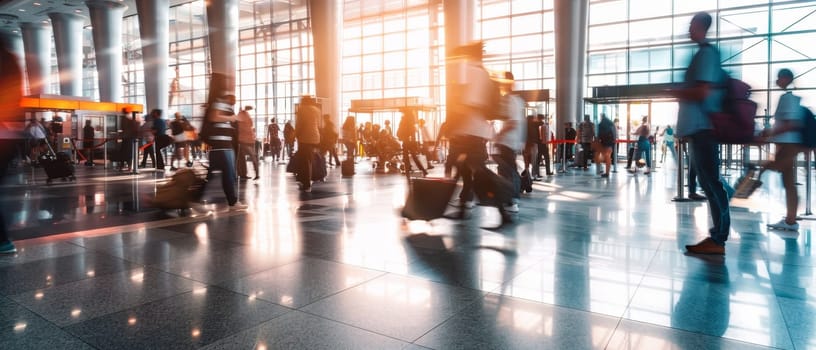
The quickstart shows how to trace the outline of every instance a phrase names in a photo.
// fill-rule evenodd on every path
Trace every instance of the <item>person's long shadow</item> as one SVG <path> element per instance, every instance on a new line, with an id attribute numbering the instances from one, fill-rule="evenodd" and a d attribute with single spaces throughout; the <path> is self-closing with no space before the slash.
<path id="1" fill-rule="evenodd" d="M 714 336 L 722 336 L 728 328 L 730 320 L 730 296 L 732 288 L 728 269 L 723 256 L 709 256 L 686 254 L 690 258 L 701 259 L 701 264 L 691 264 L 685 276 L 680 296 L 672 311 L 671 320 L 671 327 L 689 331 L 698 332 Z"/>
<path id="2" fill-rule="evenodd" d="M 418 274 L 439 282 L 468 288 L 483 289 L 484 276 L 482 251 L 494 251 L 500 253 L 504 258 L 504 269 L 500 278 L 503 284 L 515 277 L 516 269 L 517 252 L 514 243 L 515 230 L 511 228 L 501 231 L 506 243 L 502 245 L 488 244 L 483 243 L 484 238 L 479 228 L 474 225 L 460 225 L 452 235 L 431 235 L 424 233 L 407 235 L 404 239 L 405 245 L 409 254 L 418 258 L 412 265 L 412 270 Z"/>

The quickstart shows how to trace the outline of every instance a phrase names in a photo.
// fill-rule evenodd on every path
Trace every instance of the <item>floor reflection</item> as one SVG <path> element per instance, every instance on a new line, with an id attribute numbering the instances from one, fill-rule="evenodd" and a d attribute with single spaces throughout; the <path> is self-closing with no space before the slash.
<path id="1" fill-rule="evenodd" d="M 404 221 L 398 214 L 405 197 L 405 178 L 399 174 L 372 175 L 364 160 L 353 177 L 345 178 L 333 167 L 326 182 L 315 184 L 313 193 L 299 193 L 281 164 L 264 163 L 261 180 L 240 182 L 239 194 L 250 207 L 245 211 L 228 211 L 219 186 L 209 186 L 197 216 L 165 212 L 149 207 L 156 185 L 167 179 L 151 171 L 134 176 L 85 170 L 78 182 L 33 189 L 29 186 L 4 186 L 3 204 L 10 212 L 20 249 L 17 255 L 0 257 L 0 314 L 15 315 L 7 333 L 24 344 L 37 332 L 46 332 L 36 339 L 79 340 L 98 348 L 135 347 L 270 346 L 283 336 L 319 347 L 326 333 L 348 348 L 401 348 L 411 345 L 434 349 L 461 348 L 658 349 L 717 348 L 758 349 L 768 347 L 787 349 L 816 347 L 814 312 L 816 276 L 811 247 L 812 222 L 803 222 L 800 234 L 768 232 L 764 226 L 779 210 L 780 183 L 772 179 L 748 201 L 734 202 L 733 229 L 724 258 L 683 255 L 683 245 L 699 240 L 709 227 L 706 203 L 673 203 L 674 172 L 661 169 L 647 177 L 619 172 L 607 180 L 577 169 L 535 184 L 535 191 L 522 199 L 516 222 L 494 230 L 495 209 L 477 206 L 470 220 Z M 26 241 L 22 237 L 49 237 Z"/>

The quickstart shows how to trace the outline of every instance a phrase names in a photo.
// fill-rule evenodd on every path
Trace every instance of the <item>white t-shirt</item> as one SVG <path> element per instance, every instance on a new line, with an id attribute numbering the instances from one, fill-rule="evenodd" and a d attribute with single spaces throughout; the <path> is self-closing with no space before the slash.
<path id="1" fill-rule="evenodd" d="M 791 92 L 787 92 L 782 95 L 781 94 L 774 117 L 775 123 L 790 120 L 801 126 L 803 124 L 800 103 L 801 98 L 792 94 Z M 801 143 L 802 140 L 800 131 L 795 130 L 779 134 L 773 137 L 773 142 L 778 143 Z"/>

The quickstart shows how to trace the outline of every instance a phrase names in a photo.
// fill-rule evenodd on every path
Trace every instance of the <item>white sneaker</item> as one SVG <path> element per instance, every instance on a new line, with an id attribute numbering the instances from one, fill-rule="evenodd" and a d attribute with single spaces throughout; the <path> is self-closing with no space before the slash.
<path id="1" fill-rule="evenodd" d="M 506 205 L 504 206 L 504 210 L 508 212 L 514 213 L 518 213 L 519 212 L 519 208 L 518 204 L 513 203 L 515 204 Z"/>
<path id="2" fill-rule="evenodd" d="M 235 204 L 229 206 L 229 210 L 232 211 L 244 210 L 248 208 L 248 205 L 244 204 L 240 202 L 236 202 Z"/>
<path id="3" fill-rule="evenodd" d="M 799 227 L 798 223 L 789 224 L 784 220 L 786 219 L 783 219 L 779 221 L 779 222 L 771 224 L 766 224 L 769 229 L 783 230 L 792 231 L 798 231 Z"/>

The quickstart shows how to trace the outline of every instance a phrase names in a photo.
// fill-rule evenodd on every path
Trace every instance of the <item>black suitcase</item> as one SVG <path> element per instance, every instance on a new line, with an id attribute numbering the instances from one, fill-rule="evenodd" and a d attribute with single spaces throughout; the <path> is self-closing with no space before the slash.
<path id="1" fill-rule="evenodd" d="M 454 180 L 445 178 L 413 178 L 410 182 L 409 192 L 406 198 L 405 205 L 402 210 L 402 216 L 410 220 L 430 220 L 443 217 L 446 209 L 456 187 L 456 183 Z"/>
<path id="2" fill-rule="evenodd" d="M 74 166 L 69 156 L 62 151 L 55 156 L 52 154 L 45 154 L 39 157 L 39 163 L 45 171 L 47 176 L 46 183 L 50 184 L 53 179 L 61 178 L 65 180 L 75 180 L 74 171 Z"/>
<path id="3" fill-rule="evenodd" d="M 485 166 L 474 173 L 474 182 L 473 186 L 475 194 L 478 198 L 481 205 L 497 207 L 511 203 L 514 194 L 512 182 L 498 175 Z"/>
<path id="4" fill-rule="evenodd" d="M 314 153 L 314 156 L 312 166 L 312 181 L 324 181 L 327 176 L 327 169 L 325 160 L 322 155 L 318 153 Z"/>
<path id="5" fill-rule="evenodd" d="M 354 162 L 351 160 L 345 160 L 341 162 L 341 172 L 343 177 L 349 177 L 354 175 L 355 173 Z"/>
<path id="6" fill-rule="evenodd" d="M 326 179 L 327 173 L 326 164 L 325 160 L 321 154 L 317 153 L 313 153 L 312 170 L 312 181 L 322 181 Z M 290 159 L 287 165 L 286 170 L 288 172 L 296 174 L 302 170 L 303 166 L 299 161 L 300 159 L 297 151 L 294 156 Z"/>

